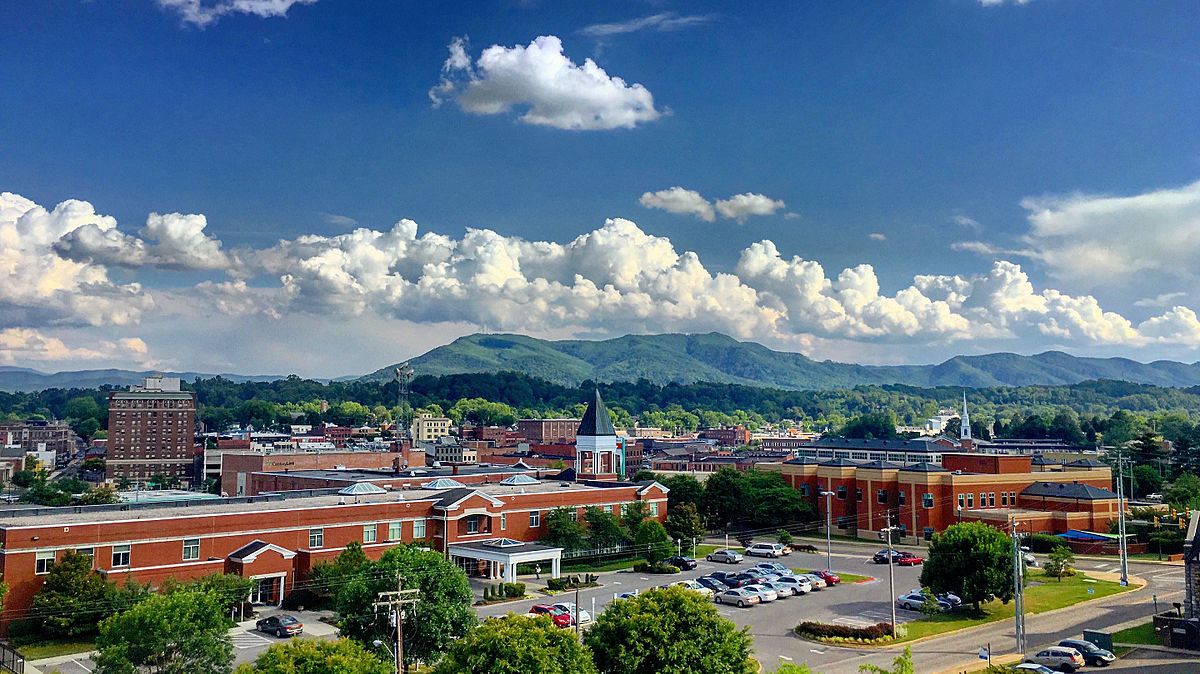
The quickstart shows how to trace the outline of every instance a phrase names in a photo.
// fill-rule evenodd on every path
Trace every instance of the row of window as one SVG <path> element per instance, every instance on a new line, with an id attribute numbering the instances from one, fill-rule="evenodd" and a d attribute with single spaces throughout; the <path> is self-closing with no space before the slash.
<path id="1" fill-rule="evenodd" d="M 53 550 L 39 551 L 35 553 L 35 575 L 47 575 L 55 563 L 57 552 Z M 131 544 L 122 544 L 112 546 L 111 553 L 112 568 L 128 567 L 130 563 Z M 94 567 L 94 547 L 75 548 L 75 552 L 88 558 Z M 199 539 L 189 539 L 184 541 L 184 558 L 187 559 L 189 541 L 194 542 L 196 556 L 191 559 L 197 559 L 199 554 Z"/>
<path id="2" fill-rule="evenodd" d="M 971 493 L 959 493 L 957 497 L 959 509 L 968 508 L 966 509 L 975 508 L 975 494 Z M 979 503 L 979 507 L 996 507 L 996 492 L 978 492 Z M 1001 507 L 1016 506 L 1017 502 L 1015 492 L 1001 492 Z"/>
<path id="3" fill-rule="evenodd" d="M 934 506 L 934 498 L 932 493 L 924 493 L 922 496 L 922 506 L 927 509 L 932 509 Z M 886 505 L 889 501 L 889 491 L 885 489 L 879 489 L 877 492 L 877 503 Z M 835 489 L 836 498 L 839 500 L 846 500 L 848 491 L 845 486 L 840 486 Z M 897 503 L 902 506 L 906 504 L 907 496 L 907 492 L 901 490 L 897 492 Z M 806 497 L 810 496 L 810 485 L 802 483 L 799 487 L 802 496 Z M 856 500 L 861 503 L 863 499 L 863 493 L 861 487 L 856 490 Z M 652 513 L 657 514 L 657 509 L 652 503 Z"/>

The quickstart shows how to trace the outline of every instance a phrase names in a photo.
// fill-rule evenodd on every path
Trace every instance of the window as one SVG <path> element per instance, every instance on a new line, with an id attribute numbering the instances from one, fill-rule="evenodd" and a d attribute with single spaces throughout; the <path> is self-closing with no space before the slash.
<path id="1" fill-rule="evenodd" d="M 324 532 L 323 528 L 314 528 L 309 530 L 309 539 L 308 548 L 320 548 L 324 546 Z"/>
<path id="2" fill-rule="evenodd" d="M 94 548 L 88 547 L 84 548 L 78 548 L 74 551 L 79 555 L 87 557 L 89 561 L 89 567 L 94 569 Z"/>
<path id="3" fill-rule="evenodd" d="M 958 508 L 961 509 L 965 508 L 964 494 L 959 493 L 957 497 L 958 499 Z"/>
<path id="4" fill-rule="evenodd" d="M 529 515 L 529 524 L 530 528 L 540 528 L 540 511 L 532 511 Z"/>
<path id="5" fill-rule="evenodd" d="M 363 526 L 363 544 L 375 543 L 377 539 L 377 526 L 373 524 Z"/>
<path id="6" fill-rule="evenodd" d="M 426 520 L 422 518 L 420 519 L 414 520 L 413 529 L 414 533 L 413 534 L 415 540 L 421 540 L 426 538 Z"/>
<path id="7" fill-rule="evenodd" d="M 934 505 L 934 498 L 932 493 L 922 493 L 922 507 L 928 509 L 932 509 Z"/>
<path id="8" fill-rule="evenodd" d="M 649 505 L 650 516 L 655 518 L 659 516 L 659 508 L 658 503 L 652 501 Z"/>
<path id="9" fill-rule="evenodd" d="M 837 499 L 841 500 L 845 500 L 847 495 L 847 489 L 843 486 L 838 486 L 836 490 Z"/>
<path id="10" fill-rule="evenodd" d="M 1007 492 L 1001 492 L 1001 505 L 1003 506 L 1007 506 L 1008 504 L 1008 496 Z"/>
<path id="11" fill-rule="evenodd" d="M 888 493 L 886 489 L 877 490 L 877 502 L 880 504 L 888 504 Z"/>
<path id="12" fill-rule="evenodd" d="M 389 541 L 399 541 L 402 537 L 402 522 L 397 521 L 395 522 L 390 522 L 388 526 L 388 533 L 387 537 Z"/>
<path id="13" fill-rule="evenodd" d="M 994 492 L 990 492 L 988 500 L 989 500 L 989 507 L 996 507 L 996 495 Z"/>
<path id="14" fill-rule="evenodd" d="M 980 491 L 979 496 L 979 507 L 983 508 L 987 506 L 987 502 L 986 493 Z"/>
<path id="15" fill-rule="evenodd" d="M 44 575 L 48 574 L 55 561 L 56 552 L 52 550 L 50 551 L 37 551 L 35 557 L 35 574 L 40 575 Z"/>
<path id="16" fill-rule="evenodd" d="M 975 494 L 971 493 L 966 494 L 967 504 L 967 509 L 974 508 L 974 495 Z"/>
<path id="17" fill-rule="evenodd" d="M 1014 492 L 1009 492 L 1009 496 L 1010 504 L 1011 505 L 1015 506 L 1017 503 L 1016 497 L 1016 493 Z"/>
<path id="18" fill-rule="evenodd" d="M 860 488 L 856 488 L 856 498 L 857 502 L 862 502 L 863 500 L 863 490 Z"/>
<path id="19" fill-rule="evenodd" d="M 906 492 L 902 490 L 898 492 L 898 504 L 902 506 L 906 504 Z"/>
<path id="20" fill-rule="evenodd" d="M 807 497 L 810 495 L 809 486 L 808 484 L 800 484 L 800 490 L 802 497 Z"/>
<path id="21" fill-rule="evenodd" d="M 505 513 L 501 513 L 500 518 L 500 527 L 501 531 L 506 530 L 507 524 L 507 516 Z"/>
<path id="22" fill-rule="evenodd" d="M 934 527 L 923 527 L 923 538 L 927 541 L 931 541 L 934 534 Z"/>
<path id="23" fill-rule="evenodd" d="M 200 538 L 191 538 L 189 539 L 184 539 L 182 557 L 183 561 L 189 561 L 198 560 L 200 557 Z"/>
<path id="24" fill-rule="evenodd" d="M 130 556 L 131 548 L 130 544 L 124 544 L 122 545 L 114 545 L 112 548 L 112 567 L 126 567 L 130 565 Z"/>
<path id="25" fill-rule="evenodd" d="M 481 516 L 471 516 L 466 521 L 468 534 L 476 534 L 480 533 L 480 524 Z"/>

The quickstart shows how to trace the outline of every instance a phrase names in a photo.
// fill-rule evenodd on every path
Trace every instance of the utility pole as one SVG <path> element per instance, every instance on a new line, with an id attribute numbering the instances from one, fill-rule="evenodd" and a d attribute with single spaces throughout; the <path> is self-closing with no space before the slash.
<path id="1" fill-rule="evenodd" d="M 827 549 L 827 571 L 831 571 L 831 498 L 835 493 L 831 491 L 823 490 L 819 492 L 821 496 L 825 497 L 826 507 L 826 527 Z"/>
<path id="2" fill-rule="evenodd" d="M 378 593 L 379 601 L 373 603 L 373 607 L 377 610 L 385 607 L 391 611 L 396 630 L 395 665 L 397 674 L 405 674 L 407 668 L 404 663 L 403 644 L 403 637 L 404 607 L 416 604 L 419 600 L 420 590 L 416 588 L 410 589 L 403 589 L 403 576 L 397 572 L 397 590 Z"/>
<path id="3" fill-rule="evenodd" d="M 1121 450 L 1118 448 L 1118 478 L 1117 482 L 1118 492 L 1119 549 L 1120 559 L 1120 583 L 1123 587 L 1128 585 L 1128 564 L 1125 519 L 1125 507 L 1123 483 L 1123 473 L 1124 459 Z"/>
<path id="4" fill-rule="evenodd" d="M 892 532 L 899 528 L 891 525 L 891 516 L 889 513 L 888 518 L 888 526 L 883 529 L 881 533 L 886 535 L 888 555 L 889 583 L 889 604 L 891 612 L 891 628 L 892 638 L 896 639 L 896 600 L 894 582 L 894 565 L 892 539 Z"/>
<path id="5" fill-rule="evenodd" d="M 1019 538 L 1017 534 L 1017 520 L 1010 516 L 1009 521 L 1013 545 L 1014 608 L 1014 624 L 1017 649 L 1023 656 L 1026 650 L 1025 618 L 1024 613 L 1023 588 L 1023 577 L 1024 565 L 1019 544 Z"/>

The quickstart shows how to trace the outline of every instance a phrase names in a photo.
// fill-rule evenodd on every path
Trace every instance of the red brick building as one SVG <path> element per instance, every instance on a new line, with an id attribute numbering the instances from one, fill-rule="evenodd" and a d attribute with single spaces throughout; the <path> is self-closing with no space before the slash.
<path id="1" fill-rule="evenodd" d="M 522 419 L 517 421 L 516 427 L 518 435 L 532 444 L 573 443 L 576 439 L 577 430 L 582 420 L 578 419 Z"/>
<path id="2" fill-rule="evenodd" d="M 221 489 L 229 496 L 252 496 L 258 493 L 253 488 L 250 476 L 257 473 L 314 470 L 360 469 L 392 471 L 399 459 L 399 468 L 424 467 L 424 452 L 409 449 L 399 452 L 342 451 L 310 452 L 299 451 L 289 452 L 227 452 L 222 455 Z"/>
<path id="3" fill-rule="evenodd" d="M 703 430 L 700 434 L 702 438 L 716 440 L 718 444 L 725 446 L 735 446 L 748 445 L 751 440 L 751 434 L 743 425 L 708 429 Z"/>
<path id="4" fill-rule="evenodd" d="M 32 419 L 24 421 L 0 424 L 0 446 L 18 446 L 27 451 L 53 451 L 57 460 L 61 460 L 73 453 L 75 448 L 70 427 L 64 422 Z"/>
<path id="5" fill-rule="evenodd" d="M 194 393 L 181 391 L 179 379 L 153 377 L 145 379 L 143 386 L 134 386 L 128 391 L 114 391 L 109 393 L 108 451 L 106 461 L 106 479 L 126 478 L 134 482 L 144 482 L 158 474 L 190 482 L 193 470 L 196 404 Z"/>
<path id="6" fill-rule="evenodd" d="M 0 513 L 0 571 L 10 588 L 1 618 L 5 624 L 26 614 L 52 563 L 66 551 L 75 550 L 91 557 L 98 572 L 120 583 L 128 579 L 158 585 L 170 577 L 185 579 L 224 572 L 257 579 L 260 583 L 252 598 L 261 604 L 277 604 L 317 563 L 334 559 L 350 542 L 359 542 L 372 559 L 396 544 L 422 541 L 450 557 L 472 573 L 512 574 L 518 561 L 550 552 L 531 543 L 545 535 L 546 515 L 554 508 L 569 507 L 580 513 L 589 505 L 617 512 L 628 502 L 648 502 L 651 516 L 665 521 L 667 489 L 656 483 L 592 482 L 588 483 L 536 482 L 532 484 L 467 487 L 438 491 L 402 490 L 352 495 L 287 496 L 279 495 L 182 503 L 52 508 L 14 508 Z M 549 571 L 557 572 L 557 560 Z"/>
<path id="7" fill-rule="evenodd" d="M 997 456 L 951 453 L 941 455 L 942 465 L 920 463 L 904 465 L 885 461 L 858 462 L 846 459 L 819 460 L 803 457 L 776 464 L 758 464 L 759 469 L 779 471 L 824 516 L 827 499 L 819 495 L 824 491 L 834 494 L 828 500 L 834 525 L 853 535 L 874 538 L 891 517 L 907 538 L 926 538 L 958 521 L 977 520 L 1004 526 L 1012 515 L 1032 530 L 1058 533 L 1073 529 L 1106 531 L 1108 521 L 1116 517 L 1116 495 L 1107 489 L 1111 484 L 1111 471 L 1106 465 L 1083 465 L 1056 471 L 1031 471 L 1030 456 Z"/>

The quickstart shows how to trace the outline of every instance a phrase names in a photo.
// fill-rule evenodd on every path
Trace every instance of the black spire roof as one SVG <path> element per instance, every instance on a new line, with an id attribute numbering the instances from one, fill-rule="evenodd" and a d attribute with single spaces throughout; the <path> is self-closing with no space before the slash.
<path id="1" fill-rule="evenodd" d="M 615 436 L 615 430 L 608 411 L 597 388 L 593 400 L 589 403 L 587 409 L 577 430 L 577 436 Z"/>

